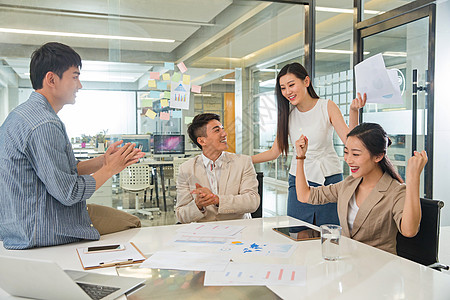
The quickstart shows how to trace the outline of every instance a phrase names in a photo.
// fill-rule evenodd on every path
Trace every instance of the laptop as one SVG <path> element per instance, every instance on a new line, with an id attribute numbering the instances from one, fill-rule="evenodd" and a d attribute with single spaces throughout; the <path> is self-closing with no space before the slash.
<path id="1" fill-rule="evenodd" d="M 62 270 L 56 262 L 35 259 L 0 256 L 0 287 L 10 295 L 38 299 L 67 299 L 82 300 L 101 299 L 103 300 L 114 299 L 124 294 L 128 294 L 140 288 L 144 285 L 145 279 L 129 277 L 122 277 L 111 275 L 106 275 L 80 271 L 66 270 Z"/>

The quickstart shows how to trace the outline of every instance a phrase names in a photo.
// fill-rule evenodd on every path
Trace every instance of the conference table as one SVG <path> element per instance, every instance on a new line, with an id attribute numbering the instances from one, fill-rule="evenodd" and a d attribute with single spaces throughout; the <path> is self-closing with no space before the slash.
<path id="1" fill-rule="evenodd" d="M 306 223 L 286 216 L 217 222 L 217 224 L 244 225 L 241 240 L 246 241 L 285 244 L 297 243 L 296 251 L 288 258 L 240 254 L 233 254 L 232 261 L 239 263 L 272 264 L 292 264 L 306 267 L 306 284 L 302 286 L 268 286 L 277 296 L 283 299 L 437 299 L 450 299 L 450 276 L 413 262 L 342 236 L 340 247 L 341 257 L 338 261 L 326 261 L 322 258 L 320 240 L 313 240 L 296 242 L 272 230 L 272 228 L 295 225 L 306 225 Z M 55 261 L 64 269 L 83 270 L 77 255 L 76 248 L 105 244 L 133 242 L 147 257 L 158 250 L 180 250 L 201 252 L 202 248 L 188 245 L 174 246 L 173 242 L 177 229 L 184 225 L 163 226 L 139 228 L 102 236 L 100 241 L 83 242 L 64 245 L 26 250 L 5 250 L 1 244 L 0 255 L 15 257 L 28 257 Z M 117 274 L 114 267 L 91 270 L 89 271 L 107 274 Z M 0 289 L 0 299 L 6 298 L 6 292 Z"/>

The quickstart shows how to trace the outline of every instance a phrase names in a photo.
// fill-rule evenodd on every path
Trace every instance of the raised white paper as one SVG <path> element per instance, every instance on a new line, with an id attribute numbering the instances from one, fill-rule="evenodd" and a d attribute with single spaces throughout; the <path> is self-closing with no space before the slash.
<path id="1" fill-rule="evenodd" d="M 397 72 L 386 69 L 383 58 L 381 54 L 377 54 L 363 61 L 355 66 L 356 91 L 362 94 L 367 93 L 367 103 L 378 103 L 403 104 L 397 79 L 392 72 Z"/>

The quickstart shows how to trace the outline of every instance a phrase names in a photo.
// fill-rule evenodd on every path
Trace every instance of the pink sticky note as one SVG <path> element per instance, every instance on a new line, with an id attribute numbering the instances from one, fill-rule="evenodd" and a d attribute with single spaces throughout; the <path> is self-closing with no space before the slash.
<path id="1" fill-rule="evenodd" d="M 201 86 L 196 85 L 192 85 L 191 90 L 192 92 L 197 93 L 201 93 Z"/>
<path id="2" fill-rule="evenodd" d="M 150 72 L 150 79 L 154 79 L 158 80 L 160 79 L 160 75 L 159 72 Z"/>
<path id="3" fill-rule="evenodd" d="M 170 120 L 170 113 L 166 112 L 160 112 L 160 119 L 163 120 Z"/>
<path id="4" fill-rule="evenodd" d="M 187 70 L 186 66 L 185 66 L 184 62 L 179 62 L 181 63 L 177 64 L 177 66 L 181 72 L 181 73 L 185 73 Z"/>

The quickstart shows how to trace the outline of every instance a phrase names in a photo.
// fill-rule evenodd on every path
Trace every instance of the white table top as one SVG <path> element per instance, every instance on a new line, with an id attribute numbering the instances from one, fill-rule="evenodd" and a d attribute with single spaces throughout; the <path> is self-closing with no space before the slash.
<path id="1" fill-rule="evenodd" d="M 241 254 L 236 254 L 232 261 L 251 263 L 277 263 L 303 265 L 307 267 L 307 275 L 306 286 L 302 287 L 272 286 L 268 287 L 284 299 L 438 299 L 450 299 L 450 279 L 448 275 L 347 238 L 341 238 L 341 260 L 334 262 L 322 260 L 320 240 L 295 242 L 273 231 L 273 227 L 305 224 L 301 221 L 288 217 L 273 217 L 260 219 L 225 221 L 219 223 L 247 226 L 242 233 L 242 240 L 247 241 L 281 243 L 298 243 L 296 251 L 290 258 L 279 258 L 259 256 L 245 256 Z M 54 260 L 64 269 L 82 270 L 75 248 L 103 244 L 134 242 L 141 251 L 147 255 L 159 250 L 189 250 L 193 248 L 197 251 L 205 248 L 197 248 L 185 245 L 175 247 L 170 245 L 180 225 L 163 226 L 140 228 L 103 236 L 97 241 L 26 250 L 10 251 L 0 246 L 0 255 L 8 255 L 16 257 L 32 257 L 38 259 Z M 108 274 L 115 274 L 114 267 L 90 271 Z M 4 298 L 6 293 L 0 289 L 0 299 Z"/>

